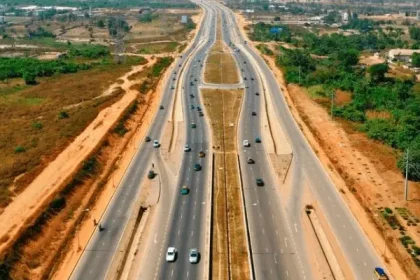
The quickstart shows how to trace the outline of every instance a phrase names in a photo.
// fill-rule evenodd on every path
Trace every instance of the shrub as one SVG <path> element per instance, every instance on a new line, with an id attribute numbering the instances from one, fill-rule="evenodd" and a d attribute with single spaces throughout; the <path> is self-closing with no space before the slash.
<path id="1" fill-rule="evenodd" d="M 14 151 L 16 153 L 22 153 L 26 151 L 26 149 L 22 146 L 17 146 Z"/>
<path id="2" fill-rule="evenodd" d="M 33 122 L 32 124 L 32 128 L 36 129 L 37 130 L 41 130 L 43 128 L 43 124 L 39 122 Z"/>
<path id="3" fill-rule="evenodd" d="M 59 119 L 64 119 L 69 118 L 69 114 L 67 112 L 63 111 L 62 111 L 60 112 L 59 113 L 59 117 L 58 115 Z"/>

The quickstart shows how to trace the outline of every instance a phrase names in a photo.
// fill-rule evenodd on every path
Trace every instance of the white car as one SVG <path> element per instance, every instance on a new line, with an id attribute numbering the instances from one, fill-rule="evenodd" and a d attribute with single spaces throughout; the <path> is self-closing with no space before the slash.
<path id="1" fill-rule="evenodd" d="M 243 142 L 243 146 L 246 147 L 250 147 L 250 142 L 248 140 L 244 140 Z"/>
<path id="2" fill-rule="evenodd" d="M 199 254 L 197 249 L 190 249 L 189 260 L 190 263 L 194 264 L 198 263 L 199 258 Z"/>
<path id="3" fill-rule="evenodd" d="M 177 259 L 176 258 L 177 253 L 175 248 L 173 247 L 169 247 L 166 254 L 166 261 L 169 262 L 173 262 Z"/>
<path id="4" fill-rule="evenodd" d="M 158 140 L 154 140 L 153 145 L 153 147 L 158 148 L 160 147 L 159 141 Z"/>
<path id="5" fill-rule="evenodd" d="M 184 148 L 185 153 L 186 152 L 190 152 L 191 150 L 191 149 L 187 143 Z"/>

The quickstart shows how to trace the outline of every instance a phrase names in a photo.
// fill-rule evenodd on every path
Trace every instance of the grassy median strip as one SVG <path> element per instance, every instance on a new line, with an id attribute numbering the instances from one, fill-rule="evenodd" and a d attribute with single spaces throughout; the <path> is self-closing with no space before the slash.
<path id="1" fill-rule="evenodd" d="M 204 79 L 206 83 L 227 84 L 234 84 L 239 83 L 239 79 L 237 71 L 237 67 L 235 61 L 230 53 L 228 48 L 222 40 L 221 30 L 222 30 L 221 24 L 220 17 L 218 18 L 217 35 L 217 39 L 215 43 L 208 56 L 206 63 Z"/>
<path id="2" fill-rule="evenodd" d="M 247 249 L 245 228 L 243 216 L 242 200 L 237 157 L 237 128 L 238 118 L 243 97 L 243 90 L 203 90 L 202 93 L 204 102 L 212 128 L 213 138 L 213 147 L 215 156 L 214 167 L 213 205 L 212 262 L 212 279 L 249 279 L 250 272 L 249 267 Z"/>

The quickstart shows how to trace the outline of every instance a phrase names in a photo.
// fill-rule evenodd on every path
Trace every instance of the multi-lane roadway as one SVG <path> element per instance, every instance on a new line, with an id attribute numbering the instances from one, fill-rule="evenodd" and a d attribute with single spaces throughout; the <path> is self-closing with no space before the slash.
<path id="1" fill-rule="evenodd" d="M 329 178 L 292 117 L 273 74 L 257 53 L 246 43 L 238 27 L 233 13 L 221 4 L 208 1 L 197 2 L 205 12 L 203 22 L 190 48 L 176 61 L 163 93 L 161 103 L 164 109 L 157 112 L 147 136 L 160 141 L 177 91 L 182 99 L 183 118 L 186 132 L 183 136 L 191 150 L 182 154 L 180 169 L 174 178 L 168 171 L 158 148 L 153 148 L 152 143 L 141 143 L 114 196 L 100 221 L 103 231 L 96 230 L 72 275 L 72 279 L 105 279 L 113 260 L 118 253 L 120 242 L 127 225 L 142 182 L 153 161 L 157 168 L 162 190 L 153 228 L 152 241 L 141 264 L 136 279 L 203 279 L 208 272 L 208 238 L 209 194 L 210 190 L 211 162 L 210 135 L 205 116 L 200 117 L 196 106 L 203 107 L 199 91 L 206 55 L 216 40 L 217 12 L 221 12 L 223 40 L 229 45 L 231 41 L 241 52 L 233 52 L 245 87 L 245 96 L 238 129 L 238 143 L 251 245 L 252 257 L 256 279 L 311 279 L 310 268 L 305 257 L 305 243 L 302 239 L 300 193 L 303 180 L 308 180 L 312 190 L 320 204 L 344 252 L 357 279 L 372 279 L 372 268 L 380 263 L 375 252 Z M 296 198 L 296 206 L 285 211 L 275 187 L 276 181 L 269 167 L 268 157 L 263 143 L 255 143 L 255 137 L 261 137 L 262 111 L 264 92 L 271 95 L 277 118 L 282 126 L 294 153 L 292 197 Z M 188 253 L 191 248 L 197 248 L 202 255 L 199 264 L 189 264 Z M 170 263 L 165 261 L 166 249 L 172 245 L 179 253 L 176 262 Z M 189 195 L 181 196 L 180 190 L 183 185 L 190 189 Z M 265 186 L 260 188 L 256 184 L 256 178 L 263 178 Z M 252 143 L 250 147 L 243 147 L 241 142 L 246 139 Z M 204 151 L 207 155 L 201 159 L 198 155 L 198 151 Z M 193 170 L 196 163 L 203 167 L 200 171 Z M 247 158 L 255 159 L 255 164 L 247 164 Z M 291 230 L 292 222 L 296 226 Z"/>

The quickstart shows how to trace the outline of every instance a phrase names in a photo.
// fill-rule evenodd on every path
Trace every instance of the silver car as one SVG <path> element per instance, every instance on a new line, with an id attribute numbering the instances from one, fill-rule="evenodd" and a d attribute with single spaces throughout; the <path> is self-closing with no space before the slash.
<path id="1" fill-rule="evenodd" d="M 197 249 L 190 249 L 189 260 L 190 263 L 194 264 L 198 263 L 199 259 L 199 253 Z"/>

